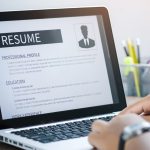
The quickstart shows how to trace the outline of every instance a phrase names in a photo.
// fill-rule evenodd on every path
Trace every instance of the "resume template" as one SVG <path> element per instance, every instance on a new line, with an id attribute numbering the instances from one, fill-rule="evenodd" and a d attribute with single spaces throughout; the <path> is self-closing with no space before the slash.
<path id="1" fill-rule="evenodd" d="M 8 119 L 43 114 L 91 107 L 103 105 L 112 104 L 113 102 L 106 65 L 101 40 L 98 22 L 96 16 L 83 16 L 79 17 L 55 18 L 10 21 L 5 21 L 0 23 L 0 66 L 1 70 L 0 77 L 0 92 L 1 90 L 0 98 L 2 119 Z"/>

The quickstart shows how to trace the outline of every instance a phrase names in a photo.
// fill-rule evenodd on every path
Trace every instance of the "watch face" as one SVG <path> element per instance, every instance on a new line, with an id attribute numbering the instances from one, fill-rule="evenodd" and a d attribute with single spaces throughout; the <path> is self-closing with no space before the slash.
<path id="1" fill-rule="evenodd" d="M 119 145 L 119 150 L 124 150 L 125 144 L 126 141 L 135 137 L 143 133 L 150 131 L 150 123 L 149 123 L 145 121 L 139 124 L 135 124 L 125 127 L 125 128 L 121 134 L 120 136 Z"/>
<path id="2" fill-rule="evenodd" d="M 123 132 L 123 139 L 126 140 L 130 139 L 139 135 L 145 132 L 150 131 L 150 123 L 146 122 L 141 122 L 143 123 L 138 124 L 140 123 L 136 124 L 134 124 L 126 127 Z"/>

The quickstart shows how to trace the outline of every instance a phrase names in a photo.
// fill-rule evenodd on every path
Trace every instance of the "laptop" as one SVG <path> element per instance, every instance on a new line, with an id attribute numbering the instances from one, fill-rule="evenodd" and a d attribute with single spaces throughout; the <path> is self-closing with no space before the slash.
<path id="1" fill-rule="evenodd" d="M 22 149 L 31 150 L 51 150 L 49 149 L 64 150 L 68 149 L 75 150 L 89 150 L 93 148 L 88 142 L 88 135 L 91 129 L 92 122 L 97 119 L 102 119 L 108 121 L 126 106 L 125 98 L 120 74 L 116 52 L 108 12 L 106 8 L 102 7 L 89 7 L 87 8 L 73 8 L 63 9 L 41 10 L 18 11 L 8 12 L 0 12 L 0 69 L 1 67 L 0 79 L 0 141 L 17 147 Z"/>

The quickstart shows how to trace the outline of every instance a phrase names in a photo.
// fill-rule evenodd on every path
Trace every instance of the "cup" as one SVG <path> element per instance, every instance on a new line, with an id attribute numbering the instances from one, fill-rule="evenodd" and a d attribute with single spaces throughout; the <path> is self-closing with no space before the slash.
<path id="1" fill-rule="evenodd" d="M 134 96 L 143 97 L 149 94 L 150 94 L 150 64 L 134 64 L 128 65 L 124 64 L 120 64 L 121 75 L 123 84 L 124 90 L 126 96 Z"/>

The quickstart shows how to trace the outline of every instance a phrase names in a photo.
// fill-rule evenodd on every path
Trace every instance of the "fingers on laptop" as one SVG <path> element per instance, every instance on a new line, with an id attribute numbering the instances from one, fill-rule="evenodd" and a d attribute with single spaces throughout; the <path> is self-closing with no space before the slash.
<path id="1" fill-rule="evenodd" d="M 108 123 L 104 121 L 99 120 L 95 121 L 92 125 L 91 130 L 92 128 L 92 132 L 89 134 L 88 139 L 90 144 L 94 147 L 99 148 L 101 144 L 100 143 L 101 140 L 100 139 L 102 138 L 102 134 L 101 133 L 105 131 L 107 126 L 108 126 Z"/>
<path id="2" fill-rule="evenodd" d="M 101 134 L 100 134 L 96 132 L 91 132 L 88 137 L 88 140 L 91 145 L 96 148 L 100 147 L 100 142 Z"/>
<path id="3" fill-rule="evenodd" d="M 109 123 L 104 121 L 98 120 L 96 121 L 92 124 L 92 132 L 90 133 L 88 138 L 89 142 L 91 145 L 99 150 L 109 150 L 107 149 L 115 150 L 116 148 L 117 143 L 116 141 L 116 137 L 115 140 L 114 138 L 114 134 L 113 136 L 112 134 L 109 129 L 110 129 L 110 121 Z M 113 139 L 113 143 L 112 140 L 113 138 L 114 140 Z"/>
<path id="4" fill-rule="evenodd" d="M 121 115 L 131 113 L 135 113 L 140 115 L 141 114 L 150 114 L 150 95 L 147 96 L 143 98 L 139 101 L 138 102 L 131 105 L 124 109 L 119 115 Z"/>

